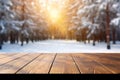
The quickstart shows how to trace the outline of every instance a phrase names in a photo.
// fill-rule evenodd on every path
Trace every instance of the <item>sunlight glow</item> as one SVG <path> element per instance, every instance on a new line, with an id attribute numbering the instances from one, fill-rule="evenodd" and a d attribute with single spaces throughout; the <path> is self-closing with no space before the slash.
<path id="1" fill-rule="evenodd" d="M 67 12 L 66 7 L 68 5 L 68 1 L 70 0 L 39 0 L 39 5 L 40 3 L 39 7 L 40 6 L 43 13 L 44 13 L 43 16 L 45 16 L 45 21 L 46 19 L 47 25 L 48 23 L 50 27 L 48 28 L 50 28 L 49 31 L 50 29 L 52 36 L 53 34 L 52 38 L 54 38 L 55 34 L 66 35 L 67 33 L 66 34 L 67 30 L 66 32 L 67 28 L 67 24 L 65 22 L 67 21 L 66 12 Z"/>
<path id="2" fill-rule="evenodd" d="M 51 9 L 49 13 L 50 18 L 52 21 L 53 22 L 57 22 L 59 20 L 60 16 L 61 16 L 59 11 L 55 9 Z"/>
<path id="3" fill-rule="evenodd" d="M 65 9 L 64 8 L 68 0 L 63 0 L 65 1 L 61 0 L 39 0 L 40 6 L 43 8 L 41 8 L 44 12 L 47 20 L 48 20 L 49 23 L 53 22 L 54 23 L 58 23 L 59 22 L 60 24 L 60 18 L 61 20 L 64 14 L 62 14 Z"/>

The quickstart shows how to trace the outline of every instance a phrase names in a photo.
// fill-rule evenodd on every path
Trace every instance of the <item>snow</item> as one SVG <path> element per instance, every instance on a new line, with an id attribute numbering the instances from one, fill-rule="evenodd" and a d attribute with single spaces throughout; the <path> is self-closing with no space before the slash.
<path id="1" fill-rule="evenodd" d="M 3 45 L 3 49 L 1 51 L 0 49 L 0 53 L 24 53 L 22 52 L 29 53 L 120 53 L 120 42 L 116 42 L 118 43 L 115 45 L 112 44 L 111 48 L 112 46 L 112 49 L 111 50 L 107 50 L 106 48 L 106 44 L 104 43 L 97 43 L 96 46 L 93 46 L 92 43 L 88 44 L 85 44 L 81 42 L 77 42 L 76 40 L 44 40 L 46 41 L 33 42 L 35 43 L 30 42 L 29 44 L 24 44 L 23 48 L 21 45 L 20 47 L 20 43 L 18 44 L 12 44 L 6 43 Z"/>
<path id="2" fill-rule="evenodd" d="M 120 18 L 116 18 L 112 20 L 110 24 L 115 26 L 119 26 L 120 22 Z"/>
<path id="3" fill-rule="evenodd" d="M 83 9 L 79 9 L 77 13 L 77 15 L 84 14 L 85 12 L 85 10 Z"/>
<path id="4" fill-rule="evenodd" d="M 106 8 L 107 3 L 103 2 L 100 6 L 99 8 L 100 12 L 101 10 L 105 10 Z"/>
<path id="5" fill-rule="evenodd" d="M 119 12 L 120 12 L 120 3 L 115 3 L 117 4 L 113 4 L 112 8 L 116 11 Z"/>

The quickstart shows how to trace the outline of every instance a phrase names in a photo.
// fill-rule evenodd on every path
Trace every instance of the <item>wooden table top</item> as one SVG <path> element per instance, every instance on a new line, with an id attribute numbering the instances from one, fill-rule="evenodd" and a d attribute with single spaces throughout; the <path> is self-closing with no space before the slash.
<path id="1" fill-rule="evenodd" d="M 15 53 L 11 54 L 5 53 L 7 54 L 0 54 L 0 73 L 20 74 L 116 74 L 120 73 L 120 54 L 112 53 L 100 53 L 102 54 L 94 53 L 80 53 L 68 54 L 50 53 L 51 54 L 46 53 L 42 54 L 43 53 L 37 54 L 39 53 Z"/>

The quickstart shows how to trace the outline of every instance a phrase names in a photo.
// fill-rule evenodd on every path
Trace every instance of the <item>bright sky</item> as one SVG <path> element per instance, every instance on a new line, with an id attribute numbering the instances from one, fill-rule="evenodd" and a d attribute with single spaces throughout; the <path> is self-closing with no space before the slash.
<path id="1" fill-rule="evenodd" d="M 42 8 L 44 11 L 46 15 L 44 16 L 47 16 L 47 20 L 48 18 L 51 22 L 55 23 L 59 23 L 58 22 L 60 23 L 62 21 L 60 21 L 64 15 L 63 13 L 65 9 L 64 8 L 68 0 L 39 0 L 40 3 Z"/>

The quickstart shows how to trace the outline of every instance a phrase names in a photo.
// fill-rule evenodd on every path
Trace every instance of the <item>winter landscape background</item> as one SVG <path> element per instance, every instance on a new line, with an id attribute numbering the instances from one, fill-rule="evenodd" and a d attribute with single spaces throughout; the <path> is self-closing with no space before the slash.
<path id="1" fill-rule="evenodd" d="M 0 51 L 1 53 L 24 52 L 30 52 L 55 53 L 77 53 L 81 52 L 94 53 L 120 53 L 120 0 L 0 0 Z"/>

